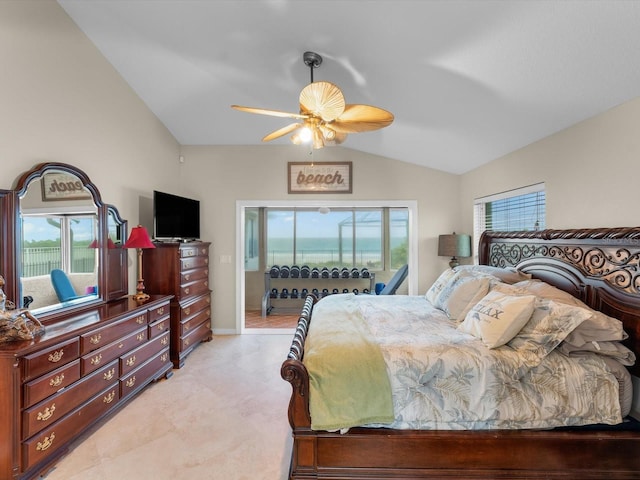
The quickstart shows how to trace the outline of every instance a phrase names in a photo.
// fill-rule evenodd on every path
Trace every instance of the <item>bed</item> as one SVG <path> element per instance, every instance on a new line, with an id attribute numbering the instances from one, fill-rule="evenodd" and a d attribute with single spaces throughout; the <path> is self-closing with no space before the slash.
<path id="1" fill-rule="evenodd" d="M 630 418 L 603 424 L 580 426 L 565 425 L 554 428 L 500 428 L 499 423 L 487 429 L 401 429 L 373 426 L 376 422 L 346 428 L 320 429 L 313 427 L 310 409 L 310 377 L 305 362 L 309 332 L 318 299 L 310 295 L 305 301 L 287 358 L 282 364 L 281 375 L 293 387 L 287 416 L 293 433 L 290 479 L 383 479 L 452 478 L 497 479 L 502 478 L 625 479 L 640 478 L 640 430 L 637 422 Z M 481 237 L 479 255 L 480 264 L 503 268 L 515 267 L 520 272 L 570 294 L 588 307 L 620 320 L 628 337 L 621 342 L 633 354 L 638 355 L 640 335 L 640 227 L 633 228 L 582 229 L 508 233 L 486 232 Z M 637 364 L 627 367 L 631 375 L 640 376 L 640 368 Z"/>

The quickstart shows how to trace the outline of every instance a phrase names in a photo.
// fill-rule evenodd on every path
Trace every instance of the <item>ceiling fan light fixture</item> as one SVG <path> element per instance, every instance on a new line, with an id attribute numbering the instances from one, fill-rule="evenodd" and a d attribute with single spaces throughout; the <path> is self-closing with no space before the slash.
<path id="1" fill-rule="evenodd" d="M 311 129 L 308 127 L 303 127 L 299 132 L 299 137 L 302 143 L 309 143 L 312 139 L 313 135 Z"/>

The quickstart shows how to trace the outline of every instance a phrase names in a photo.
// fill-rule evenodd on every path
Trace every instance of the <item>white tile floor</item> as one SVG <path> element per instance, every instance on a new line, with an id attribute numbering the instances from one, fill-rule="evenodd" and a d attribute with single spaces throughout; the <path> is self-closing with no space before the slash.
<path id="1" fill-rule="evenodd" d="M 281 480 L 287 479 L 291 450 L 291 436 L 287 418 L 287 411 L 291 388 L 280 376 L 280 364 L 286 358 L 292 335 L 243 335 L 239 336 L 215 336 L 211 342 L 199 345 L 187 359 L 185 365 L 170 378 L 151 385 L 113 417 L 86 437 L 46 475 L 46 480 L 117 480 L 140 479 L 167 480 L 196 479 L 253 480 L 258 479 Z"/>

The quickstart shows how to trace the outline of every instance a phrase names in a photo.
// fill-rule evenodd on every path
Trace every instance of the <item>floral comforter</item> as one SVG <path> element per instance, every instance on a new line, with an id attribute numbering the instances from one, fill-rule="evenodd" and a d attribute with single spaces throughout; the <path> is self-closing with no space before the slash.
<path id="1" fill-rule="evenodd" d="M 619 402 L 618 383 L 603 361 L 594 354 L 572 358 L 553 350 L 536 366 L 527 365 L 517 352 L 506 346 L 489 350 L 480 340 L 458 330 L 455 323 L 421 296 L 383 296 L 346 294 L 326 297 L 320 302 L 334 303 L 349 302 L 372 340 L 379 348 L 385 363 L 390 385 L 395 420 L 391 423 L 367 425 L 403 429 L 438 429 L 443 430 L 551 428 L 561 426 L 593 424 L 616 424 L 622 421 Z M 331 316 L 332 308 L 324 308 L 325 315 L 314 315 L 311 324 L 314 329 L 322 329 L 323 317 Z M 350 375 L 349 366 L 332 370 L 335 375 Z M 340 403 L 348 402 L 341 393 Z M 310 395 L 310 402 L 314 402 L 314 391 Z M 315 373 L 308 367 L 311 378 Z"/>

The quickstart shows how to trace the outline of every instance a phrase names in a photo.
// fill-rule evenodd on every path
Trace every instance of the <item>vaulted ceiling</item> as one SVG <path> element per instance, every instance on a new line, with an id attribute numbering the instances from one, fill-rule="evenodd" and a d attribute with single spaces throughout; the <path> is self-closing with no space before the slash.
<path id="1" fill-rule="evenodd" d="M 441 0 L 57 0 L 66 11 L 182 145 L 260 145 L 262 136 L 289 123 L 288 119 L 249 114 L 230 109 L 233 104 L 297 112 L 299 91 L 310 81 L 310 72 L 301 59 L 307 49 L 319 53 L 325 61 L 314 72 L 314 80 L 332 81 L 342 89 L 347 102 L 379 106 L 395 114 L 394 124 L 381 130 L 349 135 L 344 147 L 460 174 L 640 95 L 640 2 L 612 0 L 517 1 Z M 287 136 L 273 143 L 290 143 Z"/>

